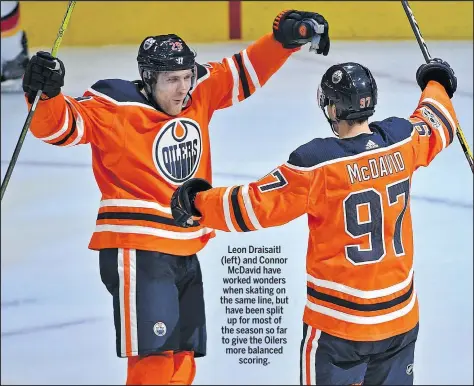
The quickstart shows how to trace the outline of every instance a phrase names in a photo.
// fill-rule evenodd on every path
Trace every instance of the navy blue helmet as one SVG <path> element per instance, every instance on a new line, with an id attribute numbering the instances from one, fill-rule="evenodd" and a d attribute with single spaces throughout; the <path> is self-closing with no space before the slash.
<path id="1" fill-rule="evenodd" d="M 145 85 L 145 89 L 149 95 L 153 95 L 153 86 L 156 81 L 158 72 L 171 71 L 175 71 L 191 69 L 195 76 L 195 61 L 196 53 L 178 36 L 173 34 L 150 36 L 144 39 L 140 45 L 137 58 L 138 65 L 140 76 Z"/>
<path id="2" fill-rule="evenodd" d="M 367 118 L 374 114 L 375 106 L 377 103 L 377 85 L 369 69 L 357 63 L 351 62 L 337 64 L 330 67 L 323 76 L 318 91 L 318 102 L 330 124 L 334 132 L 333 123 L 326 114 L 325 107 L 332 103 L 336 108 L 336 120 L 354 120 Z"/>

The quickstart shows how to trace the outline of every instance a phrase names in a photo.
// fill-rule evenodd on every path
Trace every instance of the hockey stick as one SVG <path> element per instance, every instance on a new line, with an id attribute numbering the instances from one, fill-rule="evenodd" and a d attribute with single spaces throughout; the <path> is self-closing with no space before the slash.
<path id="1" fill-rule="evenodd" d="M 42 93 L 42 90 L 38 90 L 33 103 L 24 124 L 19 138 L 4 178 L 1 184 L 1 200 L 2 200 L 17 160 L 24 141 L 29 128 L 38 103 Z M 60 27 L 51 52 L 52 57 L 56 57 L 59 46 L 60 45 L 65 31 L 67 27 L 73 11 L 76 1 L 69 1 L 69 3 L 64 17 Z"/>
<path id="2" fill-rule="evenodd" d="M 423 38 L 419 27 L 416 21 L 412 11 L 409 6 L 408 1 L 402 0 L 401 2 L 409 21 L 424 58 L 427 63 L 431 60 L 431 56 L 428 50 L 427 45 Z M 457 127 L 456 134 L 460 143 L 466 158 L 470 166 L 472 172 L 474 173 L 474 167 L 473 156 L 459 123 L 457 123 Z"/>

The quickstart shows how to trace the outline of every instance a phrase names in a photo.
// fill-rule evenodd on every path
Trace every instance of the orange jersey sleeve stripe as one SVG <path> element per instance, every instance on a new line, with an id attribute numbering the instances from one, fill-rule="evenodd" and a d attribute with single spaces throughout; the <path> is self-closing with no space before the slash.
<path id="1" fill-rule="evenodd" d="M 89 142 L 83 117 L 75 106 L 70 97 L 65 97 L 62 93 L 57 96 L 46 100 L 42 100 L 38 103 L 37 112 L 33 118 L 30 128 L 33 135 L 45 142 L 57 146 L 73 146 L 79 144 L 84 144 Z"/>
<path id="2" fill-rule="evenodd" d="M 260 81 L 258 77 L 258 75 L 248 55 L 247 49 L 243 49 L 245 50 L 241 51 L 242 55 L 243 63 L 247 77 L 248 81 L 249 79 L 251 89 L 251 93 L 252 93 L 257 89 L 261 87 Z M 253 87 L 253 92 L 252 90 Z"/>
<path id="3" fill-rule="evenodd" d="M 248 193 L 249 185 L 241 186 L 232 187 L 224 192 L 224 196 L 227 203 L 224 209 L 224 214 L 228 228 L 232 231 L 245 232 L 256 230 L 261 228 L 256 218 L 249 199 Z"/>
<path id="4" fill-rule="evenodd" d="M 302 48 L 287 49 L 282 47 L 281 43 L 275 40 L 272 32 L 270 32 L 260 38 L 246 49 L 246 53 L 251 64 L 258 76 L 260 86 L 263 86 L 270 78 L 286 61 L 291 55 L 293 53 L 300 50 Z M 269 58 L 271 62 L 269 66 Z"/>
<path id="5" fill-rule="evenodd" d="M 205 202 L 206 211 L 200 212 L 203 214 L 199 221 L 200 223 L 215 229 L 218 229 L 224 231 L 236 231 L 230 216 L 230 207 L 228 197 L 231 187 L 227 188 L 214 188 L 208 191 L 210 193 L 203 196 L 204 192 L 198 193 L 195 200 L 196 208 L 199 208 L 198 201 Z M 218 213 L 216 216 L 212 215 L 212 211 L 206 209 L 212 207 L 213 207 L 214 211 Z"/>
<path id="6" fill-rule="evenodd" d="M 241 190 L 243 206 L 245 207 L 245 212 L 251 224 L 252 228 L 256 230 L 260 229 L 264 229 L 263 228 L 258 219 L 252 204 L 252 199 L 250 195 L 250 193 L 251 189 L 249 184 L 247 184 L 242 186 L 242 190 Z"/>
<path id="7" fill-rule="evenodd" d="M 241 102 L 251 96 L 255 92 L 258 87 L 260 87 L 257 76 L 250 61 L 247 56 L 247 61 L 244 61 L 243 51 L 242 51 L 225 59 L 224 63 L 226 63 L 232 75 L 232 105 Z M 250 72 L 255 73 L 256 82 L 259 86 L 257 87 L 251 77 Z"/>
<path id="8" fill-rule="evenodd" d="M 234 187 L 229 187 L 224 191 L 222 199 L 223 201 L 223 211 L 225 222 L 230 232 L 231 231 L 239 231 L 240 228 L 238 227 L 237 223 L 232 206 L 231 199 L 231 192 L 233 191 Z"/>
<path id="9" fill-rule="evenodd" d="M 281 44 L 275 40 L 272 33 L 268 33 L 250 45 L 245 49 L 229 57 L 224 58 L 221 62 L 210 62 L 203 66 L 209 68 L 209 74 L 198 80 L 198 85 L 195 89 L 202 88 L 208 89 L 212 96 L 212 104 L 215 109 L 222 109 L 236 104 L 246 99 L 267 82 L 271 77 L 286 61 L 290 57 L 292 53 L 300 49 L 284 49 Z"/>
<path id="10" fill-rule="evenodd" d="M 447 134 L 454 136 L 457 124 L 457 120 L 453 105 L 443 86 L 434 81 L 430 81 L 420 97 L 419 105 L 431 105 L 437 110 L 436 115 L 443 120 L 443 124 L 445 124 L 445 129 L 453 132 Z M 420 118 L 425 121 L 428 119 L 422 115 Z M 432 124 L 432 122 L 430 121 L 426 123 Z"/>
<path id="11" fill-rule="evenodd" d="M 232 62 L 230 62 L 234 76 L 234 82 L 236 81 L 238 75 L 238 100 L 242 101 L 252 95 L 256 90 L 266 83 L 271 76 L 280 68 L 293 52 L 298 50 L 284 49 L 280 43 L 274 40 L 273 33 L 269 33 L 258 40 L 247 48 L 232 56 Z M 268 58 L 271 57 L 273 66 L 268 67 Z M 263 58 L 265 66 L 258 66 Z M 234 84 L 235 89 L 237 89 L 235 83 Z"/>
<path id="12" fill-rule="evenodd" d="M 71 134 L 75 132 L 76 128 L 76 123 L 73 116 L 71 109 L 67 103 L 63 105 L 65 107 L 62 113 L 59 117 L 58 121 L 60 129 L 50 134 L 46 136 L 38 138 L 43 141 L 52 144 L 60 143 L 61 139 L 68 138 L 72 135 Z"/>
<path id="13" fill-rule="evenodd" d="M 437 128 L 440 132 L 443 142 L 443 147 L 445 147 L 452 143 L 454 137 L 454 133 L 456 129 L 456 126 L 452 118 L 447 110 L 440 103 L 433 99 L 429 98 L 425 98 L 422 102 L 421 106 L 427 107 L 443 122 L 443 126 Z M 445 113 L 442 112 L 444 109 Z"/>
<path id="14" fill-rule="evenodd" d="M 44 141 L 50 144 L 57 146 L 72 146 L 80 143 L 84 143 L 83 138 L 85 130 L 83 120 L 81 116 L 77 112 L 68 100 L 66 99 L 65 109 L 64 114 L 64 123 L 59 131 L 52 135 L 46 138 L 40 138 Z"/>
<path id="15" fill-rule="evenodd" d="M 415 166 L 427 166 L 434 158 L 438 153 L 451 144 L 456 133 L 457 127 L 457 120 L 453 105 L 443 86 L 434 81 L 430 81 L 422 93 L 419 103 L 414 113 L 410 116 L 410 120 L 413 124 L 416 137 L 415 145 L 418 159 Z"/>
<path id="16" fill-rule="evenodd" d="M 282 225 L 303 214 L 307 208 L 308 196 L 312 173 L 292 169 L 284 164 L 258 181 L 244 186 L 211 189 L 197 194 L 195 202 L 196 208 L 217 208 L 213 211 L 207 210 L 200 211 L 203 215 L 199 222 L 215 229 L 229 231 L 246 232 L 270 226 Z M 280 210 L 286 206 L 287 210 Z M 277 206 L 281 209 L 275 210 Z M 222 200 L 223 205 L 219 205 Z"/>
<path id="17" fill-rule="evenodd" d="M 240 186 L 237 188 L 239 188 L 237 192 L 237 198 L 238 210 L 240 211 L 242 219 L 246 229 L 248 229 L 244 231 L 253 231 L 257 229 L 253 224 L 252 219 L 251 219 L 246 207 L 244 199 L 243 190 L 244 192 L 244 186 Z"/>
<path id="18" fill-rule="evenodd" d="M 247 232 L 251 230 L 256 230 L 250 226 L 246 224 L 250 223 L 248 221 L 248 216 L 247 218 L 247 222 L 244 218 L 245 212 L 243 209 L 243 201 L 240 192 L 242 188 L 241 186 L 237 186 L 230 190 L 229 196 L 230 206 L 231 210 L 230 211 L 233 221 L 233 223 L 237 231 L 242 232 Z"/>
<path id="19" fill-rule="evenodd" d="M 251 95 L 251 92 L 249 83 L 249 79 L 245 70 L 241 53 L 240 52 L 233 55 L 234 64 L 236 67 L 238 73 L 239 83 L 239 102 L 247 98 Z"/>

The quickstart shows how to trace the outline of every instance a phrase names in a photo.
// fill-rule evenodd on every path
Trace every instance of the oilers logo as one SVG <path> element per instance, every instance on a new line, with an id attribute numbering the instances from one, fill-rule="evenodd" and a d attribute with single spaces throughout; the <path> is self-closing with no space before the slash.
<path id="1" fill-rule="evenodd" d="M 198 168 L 202 153 L 202 143 L 201 130 L 197 122 L 188 118 L 177 118 L 167 122 L 159 132 L 156 137 L 153 146 L 153 157 L 157 170 L 164 179 L 173 184 L 180 184 L 194 176 Z"/>
<path id="2" fill-rule="evenodd" d="M 167 329 L 165 323 L 161 322 L 154 323 L 153 330 L 156 336 L 164 336 L 166 333 Z"/>
<path id="3" fill-rule="evenodd" d="M 424 116 L 428 119 L 433 127 L 439 130 L 440 129 L 442 128 L 442 125 L 440 121 L 436 115 L 428 108 L 426 107 L 422 107 L 421 111 L 423 115 Z"/>

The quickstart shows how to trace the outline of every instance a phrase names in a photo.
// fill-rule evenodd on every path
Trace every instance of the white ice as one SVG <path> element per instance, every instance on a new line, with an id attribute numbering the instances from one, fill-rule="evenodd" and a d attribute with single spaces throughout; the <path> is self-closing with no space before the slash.
<path id="1" fill-rule="evenodd" d="M 93 230 L 100 196 L 90 167 L 91 157 L 90 147 L 58 148 L 47 145 L 28 134 L 1 206 L 1 384 L 125 384 L 126 360 L 116 358 L 111 298 L 100 280 L 97 253 L 86 249 Z M 208 327 L 208 356 L 197 361 L 196 384 L 299 384 L 299 348 L 302 330 L 301 318 L 306 298 L 306 285 L 304 265 L 307 239 L 306 219 L 303 217 L 285 226 L 246 234 L 219 233 L 200 255 L 204 279 Z M 316 102 L 316 89 L 324 70 L 336 62 L 357 61 L 371 68 L 379 86 L 379 101 L 374 119 L 396 116 L 407 117 L 416 106 L 421 93 L 415 81 L 415 70 L 424 61 L 415 40 L 408 42 L 333 42 L 329 57 L 316 56 L 305 49 L 291 57 L 281 70 L 256 94 L 236 107 L 216 112 L 210 126 L 212 143 L 215 186 L 245 183 L 262 176 L 287 159 L 292 150 L 315 137 L 332 135 Z M 420 301 L 421 319 L 415 359 L 415 383 L 420 384 L 473 384 L 473 177 L 456 138 L 453 144 L 435 159 L 429 167 L 418 171 L 413 180 L 411 205 L 414 225 L 416 286 Z M 226 273 L 219 260 L 229 245 L 241 246 L 246 244 L 280 245 L 289 262 L 283 267 L 290 303 L 285 309 L 283 326 L 289 329 L 283 355 L 271 357 L 271 365 L 239 365 L 235 356 L 225 355 L 220 329 L 227 319 L 218 298 L 222 292 L 222 278 Z M 96 80 L 104 78 L 137 79 L 136 48 L 115 46 L 102 48 L 61 48 L 59 54 L 66 66 L 65 94 L 79 96 Z M 473 48 L 470 42 L 428 42 L 431 54 L 449 61 L 458 76 L 458 91 L 453 100 L 460 123 L 471 147 L 473 142 Z M 27 114 L 23 95 L 1 94 L 1 147 L 2 179 Z M 245 43 L 195 45 L 199 61 L 218 60 L 243 48 Z"/>

